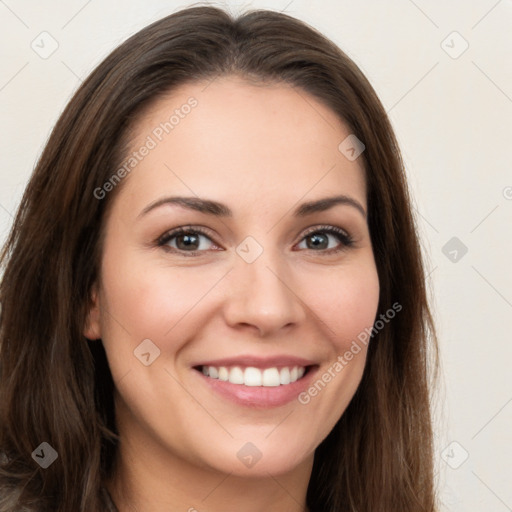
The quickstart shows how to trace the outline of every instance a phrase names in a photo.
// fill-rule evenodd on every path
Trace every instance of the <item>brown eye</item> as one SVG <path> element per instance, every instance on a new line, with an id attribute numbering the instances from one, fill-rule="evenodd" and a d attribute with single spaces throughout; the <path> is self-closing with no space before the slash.
<path id="1" fill-rule="evenodd" d="M 158 246 L 162 247 L 173 252 L 190 252 L 188 253 L 202 252 L 207 250 L 212 247 L 208 247 L 209 243 L 215 245 L 207 234 L 197 228 L 191 229 L 179 228 L 163 235 L 158 241 Z"/>
<path id="2" fill-rule="evenodd" d="M 175 238 L 177 248 L 181 250 L 190 250 L 188 249 L 197 250 L 200 245 L 200 235 L 192 233 L 182 234 L 176 235 L 172 238 Z"/>

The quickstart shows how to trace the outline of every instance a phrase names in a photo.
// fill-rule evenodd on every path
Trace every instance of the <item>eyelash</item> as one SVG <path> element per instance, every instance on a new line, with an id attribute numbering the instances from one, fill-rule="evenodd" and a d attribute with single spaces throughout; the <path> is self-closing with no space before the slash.
<path id="1" fill-rule="evenodd" d="M 197 253 L 202 253 L 207 251 L 201 250 L 186 251 L 166 246 L 172 239 L 180 235 L 200 234 L 206 237 L 216 245 L 207 231 L 201 227 L 195 226 L 184 226 L 165 233 L 156 240 L 156 245 L 169 252 L 182 254 L 185 256 L 197 256 Z M 299 243 L 309 236 L 318 233 L 334 235 L 341 241 L 341 247 L 317 251 L 313 249 L 305 249 L 310 251 L 322 253 L 325 255 L 329 255 L 347 250 L 354 244 L 353 238 L 343 230 L 335 226 L 325 225 L 321 226 L 316 226 L 305 233 Z"/>

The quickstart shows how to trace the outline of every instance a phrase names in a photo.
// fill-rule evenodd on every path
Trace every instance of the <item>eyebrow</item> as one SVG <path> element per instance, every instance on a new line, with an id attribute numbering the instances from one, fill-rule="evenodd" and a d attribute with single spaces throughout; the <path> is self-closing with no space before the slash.
<path id="1" fill-rule="evenodd" d="M 226 205 L 216 201 L 195 197 L 173 196 L 175 197 L 167 197 L 154 201 L 144 208 L 137 218 L 140 218 L 155 209 L 165 205 L 177 205 L 187 209 L 218 217 L 232 217 L 234 212 Z M 355 199 L 349 196 L 343 195 L 337 195 L 303 203 L 292 212 L 295 217 L 305 217 L 315 213 L 325 211 L 337 205 L 345 205 L 350 206 L 358 210 L 366 220 L 366 212 L 362 205 Z"/>

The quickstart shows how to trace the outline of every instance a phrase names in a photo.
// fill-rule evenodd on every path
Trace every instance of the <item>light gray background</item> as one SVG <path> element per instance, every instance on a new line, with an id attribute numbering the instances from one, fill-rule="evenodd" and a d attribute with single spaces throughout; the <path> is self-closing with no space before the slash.
<path id="1" fill-rule="evenodd" d="M 259 7 L 281 10 L 308 22 L 336 42 L 366 73 L 389 113 L 405 158 L 429 274 L 428 281 L 440 337 L 443 379 L 435 410 L 437 439 L 436 460 L 443 511 L 512 511 L 512 429 L 511 328 L 512 308 L 512 277 L 510 272 L 512 201 L 511 145 L 512 125 L 512 1 L 487 0 L 446 2 L 439 0 L 349 1 L 257 0 L 243 3 L 227 2 L 232 12 Z M 0 243 L 4 241 L 23 190 L 56 119 L 84 77 L 119 43 L 151 22 L 190 4 L 172 1 L 73 0 L 69 1 L 0 0 L 0 154 Z M 42 58 L 30 45 L 42 52 L 51 49 L 52 37 L 59 46 L 49 58 Z M 455 236 L 457 245 L 445 245 Z M 461 243 L 468 249 L 462 256 Z"/>

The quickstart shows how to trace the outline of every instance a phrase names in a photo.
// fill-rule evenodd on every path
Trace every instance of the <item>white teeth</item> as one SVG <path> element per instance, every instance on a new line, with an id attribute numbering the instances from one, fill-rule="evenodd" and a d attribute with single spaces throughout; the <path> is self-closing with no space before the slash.
<path id="1" fill-rule="evenodd" d="M 279 386 L 280 384 L 280 376 L 279 372 L 277 368 L 270 368 L 264 370 L 262 379 L 264 387 L 265 386 L 272 387 Z"/>
<path id="2" fill-rule="evenodd" d="M 229 382 L 236 384 L 244 384 L 244 374 L 243 370 L 239 367 L 232 367 L 229 373 Z"/>
<path id="3" fill-rule="evenodd" d="M 254 367 L 248 367 L 244 369 L 237 366 L 229 368 L 223 367 L 204 366 L 200 369 L 205 376 L 224 381 L 228 381 L 233 384 L 243 385 L 251 387 L 275 387 L 292 383 L 303 377 L 305 371 L 305 367 L 284 367 L 280 369 L 275 367 L 262 370 Z"/>
<path id="4" fill-rule="evenodd" d="M 280 374 L 280 384 L 283 385 L 290 384 L 291 380 L 290 379 L 290 372 L 289 368 L 285 367 L 287 368 L 282 368 Z"/>
<path id="5" fill-rule="evenodd" d="M 244 384 L 247 386 L 262 386 L 262 373 L 259 369 L 251 367 L 247 367 L 244 372 Z"/>

